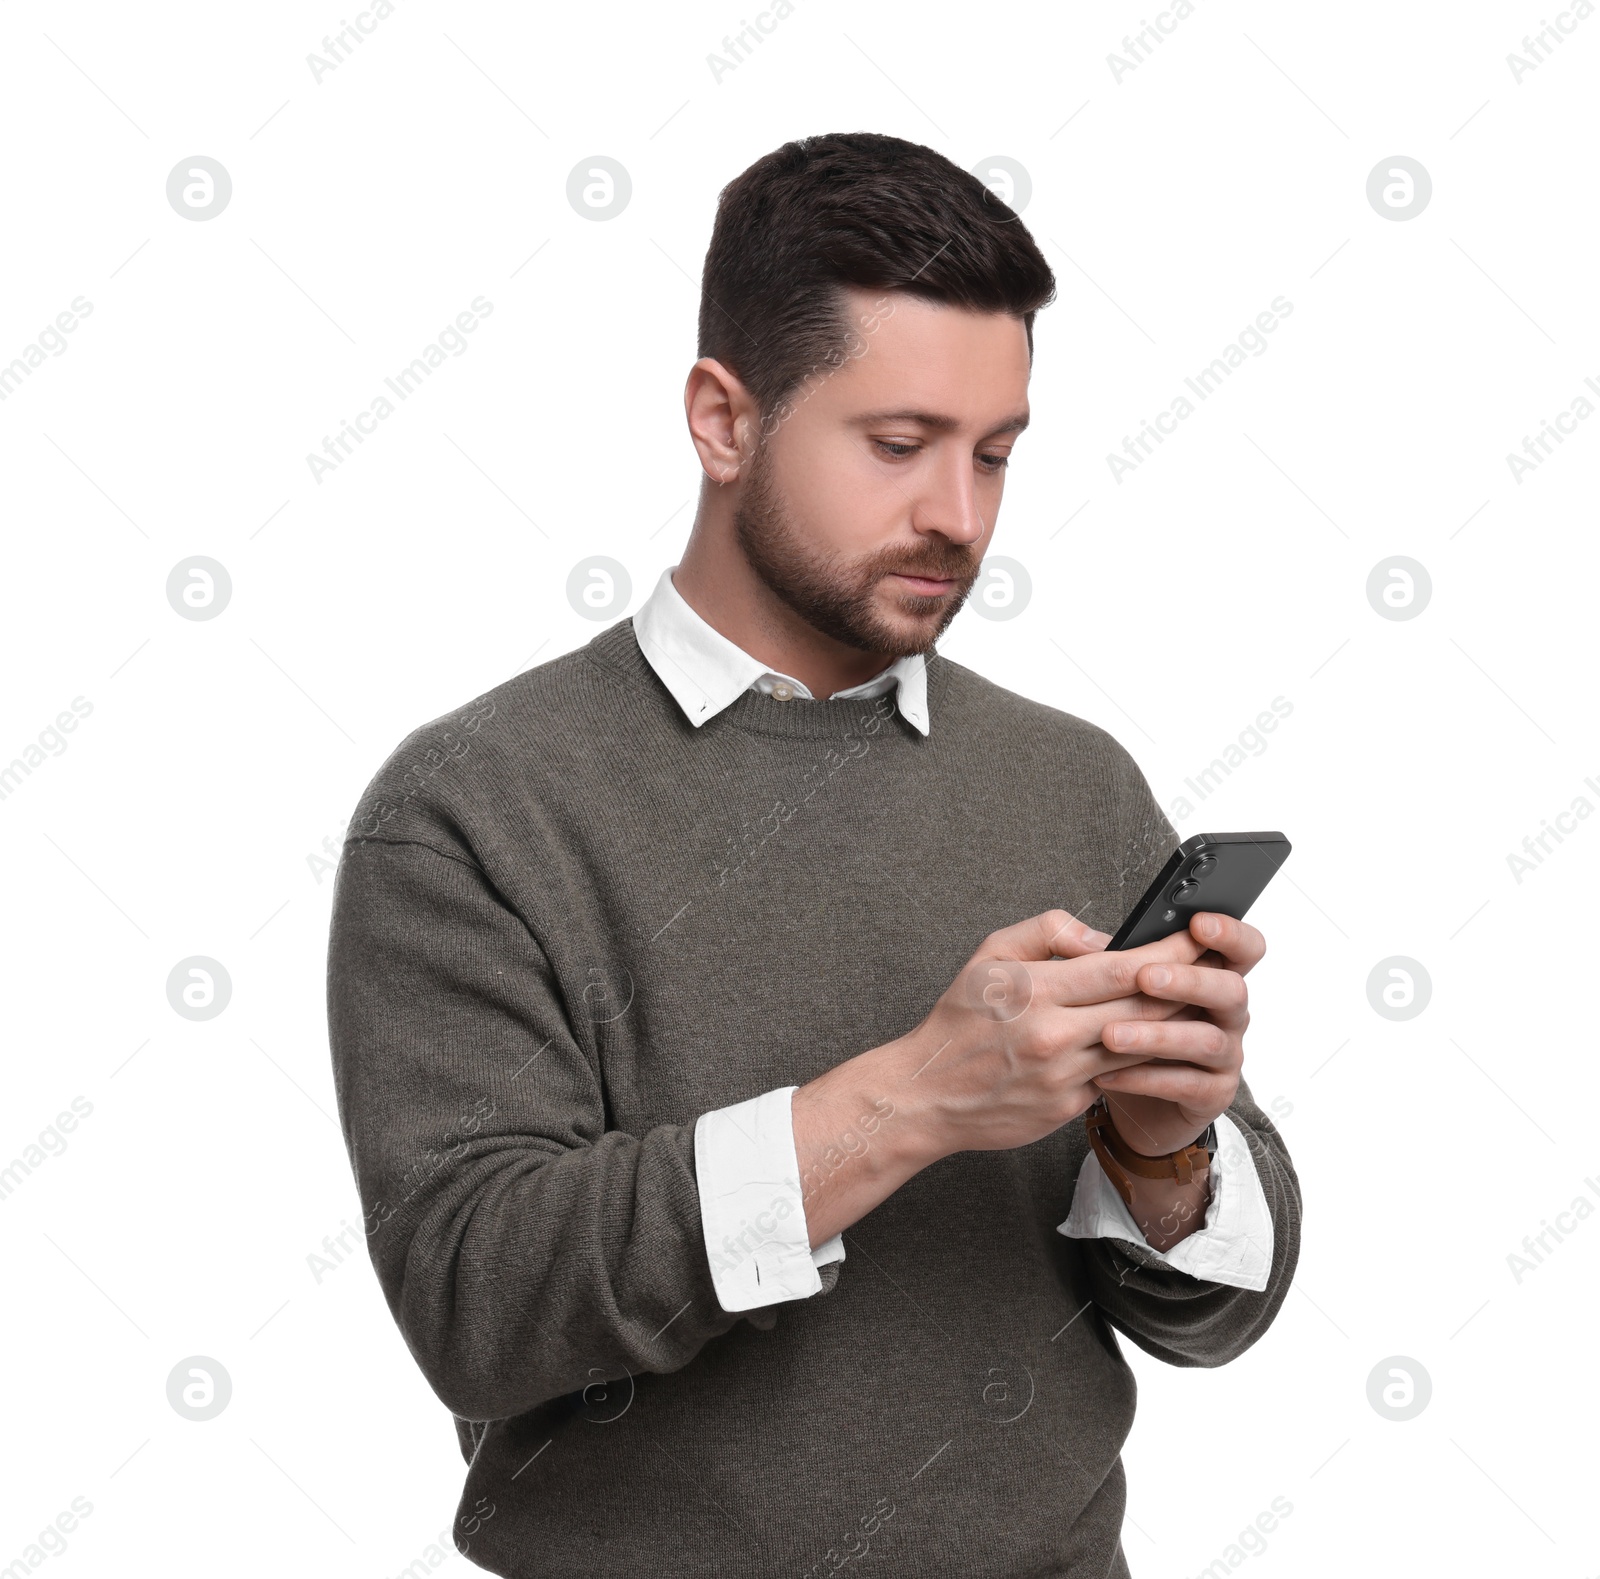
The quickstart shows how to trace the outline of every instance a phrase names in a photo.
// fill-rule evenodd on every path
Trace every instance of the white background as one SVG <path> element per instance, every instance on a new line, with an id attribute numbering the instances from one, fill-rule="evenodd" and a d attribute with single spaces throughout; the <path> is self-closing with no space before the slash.
<path id="1" fill-rule="evenodd" d="M 1591 1575 L 1600 1565 L 1593 1501 L 1597 1220 L 1588 1217 L 1519 1281 L 1506 1258 L 1579 1196 L 1600 1203 L 1590 971 L 1600 826 L 1583 820 L 1518 880 L 1506 859 L 1600 777 L 1591 693 L 1597 420 L 1518 482 L 1505 456 L 1599 380 L 1592 145 L 1600 18 L 1517 81 L 1507 61 L 1541 11 L 1483 4 L 1293 8 L 1206 0 L 1120 82 L 1106 59 L 1149 12 L 1121 5 L 910 8 L 803 0 L 720 82 L 706 59 L 752 10 L 706 4 L 530 9 L 407 0 L 320 83 L 305 59 L 348 14 L 331 5 L 63 7 L 11 0 L 0 13 L 4 206 L 0 362 L 20 354 L 80 294 L 93 310 L 0 406 L 6 557 L 0 764 L 22 754 L 78 696 L 93 709 L 1 802 L 8 989 L 0 1164 L 23 1155 L 75 1096 L 93 1112 L 0 1202 L 7 1371 L 0 1566 L 81 1495 L 94 1507 L 47 1566 L 93 1573 L 393 1575 L 449 1528 L 463 1468 L 449 1420 L 406 1354 L 361 1247 L 318 1282 L 307 1259 L 361 1214 L 335 1120 L 322 992 L 331 874 L 315 869 L 377 765 L 409 730 L 595 635 L 564 594 L 573 565 L 602 553 L 628 568 L 632 611 L 686 540 L 698 473 L 681 414 L 703 258 L 720 185 L 787 138 L 869 128 L 928 143 L 968 169 L 1004 155 L 1032 178 L 1023 218 L 1058 273 L 1059 299 L 1038 318 L 1032 428 L 1018 445 L 994 550 L 1027 567 L 1033 600 L 1014 620 L 956 619 L 943 650 L 998 682 L 1110 727 L 1168 803 L 1278 696 L 1293 711 L 1179 830 L 1283 828 L 1296 849 L 1256 913 L 1272 951 L 1255 976 L 1245 1075 L 1288 1139 L 1306 1194 L 1297 1282 L 1270 1333 L 1225 1370 L 1173 1370 L 1126 1346 L 1140 1379 L 1125 1546 L 1139 1579 L 1198 1574 L 1278 1496 L 1293 1505 L 1248 1571 Z M 320 484 L 305 459 L 480 294 L 494 310 L 426 385 Z M 1294 311 L 1149 461 L 1117 482 L 1105 458 L 1279 295 Z M 166 601 L 168 573 L 195 554 L 227 567 L 233 598 L 217 619 L 183 620 Z M 227 1010 L 197 1023 L 168 1007 L 168 972 L 195 954 L 221 961 L 233 981 Z M 234 183 L 227 210 L 195 223 L 167 203 L 168 172 L 195 154 L 221 161 Z M 233 1399 L 211 1422 L 184 1420 L 166 1401 L 168 1372 L 198 1354 L 227 1370 Z M 1426 566 L 1433 597 L 1413 620 L 1382 619 L 1366 599 L 1368 573 L 1395 554 Z M 1368 973 L 1390 955 L 1420 961 L 1433 985 L 1425 1012 L 1396 1023 L 1369 1006 Z M 1428 169 L 1433 199 L 1411 220 L 1383 218 L 1365 196 L 1369 171 L 1396 154 Z M 568 172 L 599 154 L 632 177 L 628 208 L 597 224 L 568 204 Z M 1432 1378 L 1428 1408 L 1398 1423 L 1368 1403 L 1368 1375 L 1394 1355 Z"/>

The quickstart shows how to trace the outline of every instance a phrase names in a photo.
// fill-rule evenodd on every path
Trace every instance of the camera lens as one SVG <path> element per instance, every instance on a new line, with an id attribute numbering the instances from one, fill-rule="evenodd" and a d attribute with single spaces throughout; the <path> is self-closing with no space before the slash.
<path id="1" fill-rule="evenodd" d="M 1176 886 L 1172 894 L 1172 899 L 1176 902 L 1181 903 L 1189 900 L 1199 891 L 1200 883 L 1186 879 Z"/>
<path id="2" fill-rule="evenodd" d="M 1194 863 L 1190 870 L 1191 877 L 1198 879 L 1206 875 L 1214 869 L 1218 863 L 1216 856 L 1209 854 L 1202 854 Z"/>

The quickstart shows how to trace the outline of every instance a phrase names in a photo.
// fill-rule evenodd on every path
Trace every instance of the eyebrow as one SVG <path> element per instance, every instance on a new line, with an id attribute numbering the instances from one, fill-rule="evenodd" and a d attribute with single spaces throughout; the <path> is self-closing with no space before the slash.
<path id="1" fill-rule="evenodd" d="M 854 423 L 861 426 L 893 421 L 909 421 L 939 432 L 950 432 L 961 425 L 958 419 L 946 414 L 908 408 L 897 408 L 864 413 L 853 419 Z M 986 438 L 1006 433 L 1019 433 L 1029 425 L 1030 418 L 1027 412 L 1018 412 L 1007 418 L 986 433 Z"/>

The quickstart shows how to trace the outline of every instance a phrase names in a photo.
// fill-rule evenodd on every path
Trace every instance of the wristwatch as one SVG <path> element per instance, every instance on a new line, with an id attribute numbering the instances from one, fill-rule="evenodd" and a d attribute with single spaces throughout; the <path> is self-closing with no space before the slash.
<path id="1" fill-rule="evenodd" d="M 1214 1122 L 1192 1143 L 1174 1152 L 1156 1156 L 1140 1154 L 1127 1145 L 1116 1129 L 1103 1095 L 1085 1112 L 1085 1122 L 1090 1142 L 1103 1170 L 1131 1212 L 1133 1208 L 1133 1186 L 1130 1174 L 1149 1179 L 1163 1179 L 1185 1184 L 1208 1175 L 1212 1154 L 1218 1149 Z"/>

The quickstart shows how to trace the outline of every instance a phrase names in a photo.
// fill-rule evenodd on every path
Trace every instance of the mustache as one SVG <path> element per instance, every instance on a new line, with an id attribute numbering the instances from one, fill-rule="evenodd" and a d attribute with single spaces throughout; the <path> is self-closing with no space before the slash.
<path id="1" fill-rule="evenodd" d="M 927 553 L 915 556 L 896 554 L 886 555 L 873 566 L 874 579 L 893 573 L 937 579 L 951 579 L 961 582 L 972 582 L 979 573 L 980 561 L 956 545 L 949 545 L 944 551 L 931 547 Z"/>

